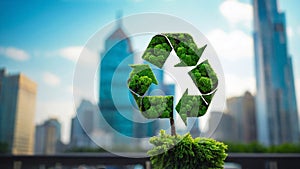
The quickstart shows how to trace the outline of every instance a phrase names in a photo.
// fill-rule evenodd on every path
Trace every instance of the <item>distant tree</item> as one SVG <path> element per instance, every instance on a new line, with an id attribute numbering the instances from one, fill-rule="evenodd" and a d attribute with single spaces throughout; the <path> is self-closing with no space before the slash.
<path id="1" fill-rule="evenodd" d="M 273 153 L 300 153 L 300 144 L 296 144 L 287 143 L 283 144 L 277 146 L 273 146 L 269 147 L 268 152 Z"/>
<path id="2" fill-rule="evenodd" d="M 0 153 L 8 153 L 8 144 L 4 142 L 0 142 Z"/>
<path id="3" fill-rule="evenodd" d="M 107 151 L 101 148 L 97 148 L 85 147 L 73 147 L 71 148 L 70 148 L 65 151 L 66 153 L 73 152 L 105 152 Z"/>
<path id="4" fill-rule="evenodd" d="M 265 146 L 257 142 L 254 142 L 246 144 L 244 143 L 226 143 L 228 146 L 228 152 L 243 153 L 300 153 L 300 144 L 285 143 L 285 144 L 269 146 Z"/>

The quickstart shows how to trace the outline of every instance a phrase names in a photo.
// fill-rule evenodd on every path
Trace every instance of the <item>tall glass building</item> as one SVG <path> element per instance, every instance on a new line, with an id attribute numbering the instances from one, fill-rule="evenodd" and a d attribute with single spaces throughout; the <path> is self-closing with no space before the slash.
<path id="1" fill-rule="evenodd" d="M 253 0 L 254 14 L 254 33 L 255 55 L 255 63 L 257 94 L 256 100 L 258 131 L 258 137 L 259 141 L 267 145 L 280 144 L 286 142 L 299 142 L 299 132 L 297 106 L 295 92 L 293 70 L 291 57 L 288 55 L 285 14 L 278 11 L 277 0 Z"/>
<path id="2" fill-rule="evenodd" d="M 129 90 L 127 86 L 127 80 L 130 73 L 132 69 L 127 65 L 135 63 L 134 62 L 133 52 L 130 40 L 124 32 L 122 28 L 121 22 L 119 21 L 116 29 L 105 41 L 105 48 L 101 56 L 100 70 L 99 97 L 99 107 L 102 114 L 104 118 L 111 128 L 119 134 L 114 135 L 114 144 L 120 145 L 124 143 L 124 140 L 120 139 L 119 136 L 124 136 L 133 137 L 134 133 L 134 124 L 131 119 L 132 119 L 133 113 L 129 99 L 128 101 L 129 94 Z M 113 93 L 117 93 L 117 97 L 113 97 Z M 106 128 L 107 132 L 111 132 L 111 129 Z M 113 77 L 118 76 L 117 79 Z"/>

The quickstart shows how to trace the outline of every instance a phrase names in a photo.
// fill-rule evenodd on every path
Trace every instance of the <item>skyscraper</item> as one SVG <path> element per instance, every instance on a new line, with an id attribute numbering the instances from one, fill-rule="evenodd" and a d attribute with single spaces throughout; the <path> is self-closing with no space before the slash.
<path id="1" fill-rule="evenodd" d="M 91 140 L 87 134 L 83 129 L 77 117 L 76 116 L 72 118 L 71 124 L 71 128 L 70 145 L 68 145 L 72 148 L 77 147 L 91 147 Z"/>
<path id="2" fill-rule="evenodd" d="M 14 154 L 32 154 L 34 150 L 34 135 L 35 129 L 34 125 L 35 109 L 37 89 L 37 84 L 28 78 L 23 74 L 10 75 L 6 74 L 5 70 L 1 68 L 0 73 L 0 141 L 9 144 L 9 151 Z"/>
<path id="3" fill-rule="evenodd" d="M 135 63 L 134 62 L 133 52 L 130 39 L 127 36 L 123 30 L 121 21 L 119 20 L 117 24 L 116 30 L 105 40 L 105 48 L 101 55 L 100 71 L 99 102 L 99 107 L 102 114 L 104 118 L 107 122 L 118 134 L 114 135 L 114 144 L 127 144 L 121 139 L 117 136 L 123 135 L 133 137 L 134 133 L 134 122 L 130 120 L 133 118 L 133 112 L 129 98 L 129 91 L 127 85 L 127 80 L 130 73 L 132 69 L 127 65 Z M 117 93 L 117 97 L 113 98 L 112 90 Z M 113 79 L 114 75 L 119 76 L 114 82 Z"/>
<path id="4" fill-rule="evenodd" d="M 257 141 L 256 123 L 255 108 L 255 100 L 253 96 L 248 92 L 244 92 L 246 93 L 242 96 L 229 98 L 227 101 L 228 114 L 231 115 L 234 121 L 232 124 L 236 130 L 235 129 L 236 135 L 236 142 L 242 142 L 249 143 L 255 141 Z"/>
<path id="5" fill-rule="evenodd" d="M 287 45 L 285 14 L 278 11 L 277 2 L 276 0 L 253 0 L 254 12 L 254 31 L 255 53 L 255 63 L 257 94 L 256 100 L 258 129 L 258 139 L 263 143 L 267 145 L 280 144 L 286 142 L 299 142 L 299 133 L 297 107 L 296 101 L 292 62 L 291 57 L 288 56 Z"/>
<path id="6" fill-rule="evenodd" d="M 53 118 L 51 119 L 49 119 L 42 124 L 36 126 L 35 141 L 35 154 L 54 154 L 61 151 L 60 147 L 59 147 L 61 143 L 61 125 L 59 121 L 57 119 Z"/>

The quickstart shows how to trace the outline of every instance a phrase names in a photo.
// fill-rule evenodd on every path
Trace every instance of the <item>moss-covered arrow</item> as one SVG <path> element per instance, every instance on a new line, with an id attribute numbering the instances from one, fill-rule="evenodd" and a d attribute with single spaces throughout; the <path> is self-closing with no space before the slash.
<path id="1" fill-rule="evenodd" d="M 150 87 L 151 84 L 153 83 L 157 85 L 158 83 L 156 78 L 152 70 L 149 65 L 145 64 L 133 64 L 135 65 L 130 65 L 133 69 L 130 75 L 127 83 L 132 95 L 133 95 L 136 102 L 141 112 L 144 117 L 149 119 L 156 118 L 168 118 L 173 117 L 173 96 L 144 96 L 147 91 Z"/>
<path id="2" fill-rule="evenodd" d="M 209 104 L 206 103 L 202 97 L 203 96 L 197 95 L 188 95 L 188 90 L 187 88 L 185 92 L 176 106 L 176 110 L 179 114 L 184 123 L 187 124 L 186 120 L 188 116 L 189 117 L 198 117 L 203 116 L 206 112 L 208 108 Z"/>
<path id="3" fill-rule="evenodd" d="M 199 49 L 193 39 L 189 34 L 185 33 L 164 33 L 160 35 L 155 35 L 151 40 L 149 44 L 142 57 L 145 60 L 155 65 L 160 68 L 162 68 L 165 62 L 173 49 L 179 58 L 181 62 L 175 65 L 176 66 L 195 66 L 198 62 L 207 45 L 205 45 Z"/>
<path id="4" fill-rule="evenodd" d="M 156 78 L 152 70 L 149 65 L 145 64 L 134 64 L 129 66 L 132 68 L 134 68 L 133 69 L 128 80 L 128 85 L 129 89 L 140 96 L 143 96 L 146 92 L 152 83 L 156 84 L 157 85 L 158 83 Z"/>
<path id="5" fill-rule="evenodd" d="M 169 118 L 173 117 L 173 96 L 146 96 L 141 98 L 141 107 L 140 109 L 144 117 L 149 119 L 158 118 Z"/>
<path id="6" fill-rule="evenodd" d="M 185 33 L 165 33 L 164 35 L 168 38 L 171 43 L 172 46 L 175 51 L 175 52 L 181 61 L 181 62 L 175 65 L 175 67 L 178 66 L 195 66 L 198 62 L 207 45 L 204 46 L 200 48 L 198 48 L 192 37 L 189 34 Z"/>
<path id="7" fill-rule="evenodd" d="M 200 64 L 189 72 L 189 74 L 191 77 L 193 81 L 202 94 L 206 94 L 214 91 L 217 87 L 218 83 L 218 79 L 216 74 L 210 65 L 208 61 L 209 60 L 206 60 Z"/>
<path id="8" fill-rule="evenodd" d="M 162 68 L 164 64 L 171 52 L 172 48 L 168 40 L 165 36 L 161 35 L 157 35 L 153 37 L 150 42 L 142 57 L 145 60 L 155 65 L 160 68 Z"/>

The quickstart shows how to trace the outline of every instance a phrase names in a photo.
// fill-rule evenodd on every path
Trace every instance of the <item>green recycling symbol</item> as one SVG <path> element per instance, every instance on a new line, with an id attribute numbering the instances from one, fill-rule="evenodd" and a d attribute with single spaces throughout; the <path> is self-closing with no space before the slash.
<path id="1" fill-rule="evenodd" d="M 163 33 L 154 36 L 151 40 L 142 57 L 145 60 L 161 69 L 162 68 L 173 49 L 180 60 L 180 63 L 176 64 L 175 67 L 193 67 L 188 73 L 201 94 L 199 95 L 188 95 L 188 89 L 186 89 L 183 95 L 180 99 L 175 108 L 178 113 L 185 124 L 187 124 L 187 117 L 198 117 L 203 116 L 206 112 L 217 89 L 218 83 L 218 79 L 216 74 L 207 60 L 199 64 L 198 63 L 207 45 L 200 48 L 198 48 L 191 35 L 184 33 Z M 151 68 L 148 64 L 134 64 L 130 67 L 133 69 L 129 76 L 127 83 L 130 91 L 133 96 L 140 111 L 144 117 L 148 119 L 161 118 L 173 118 L 173 108 L 174 96 L 147 96 L 145 95 L 152 83 L 158 85 L 158 82 Z"/>

